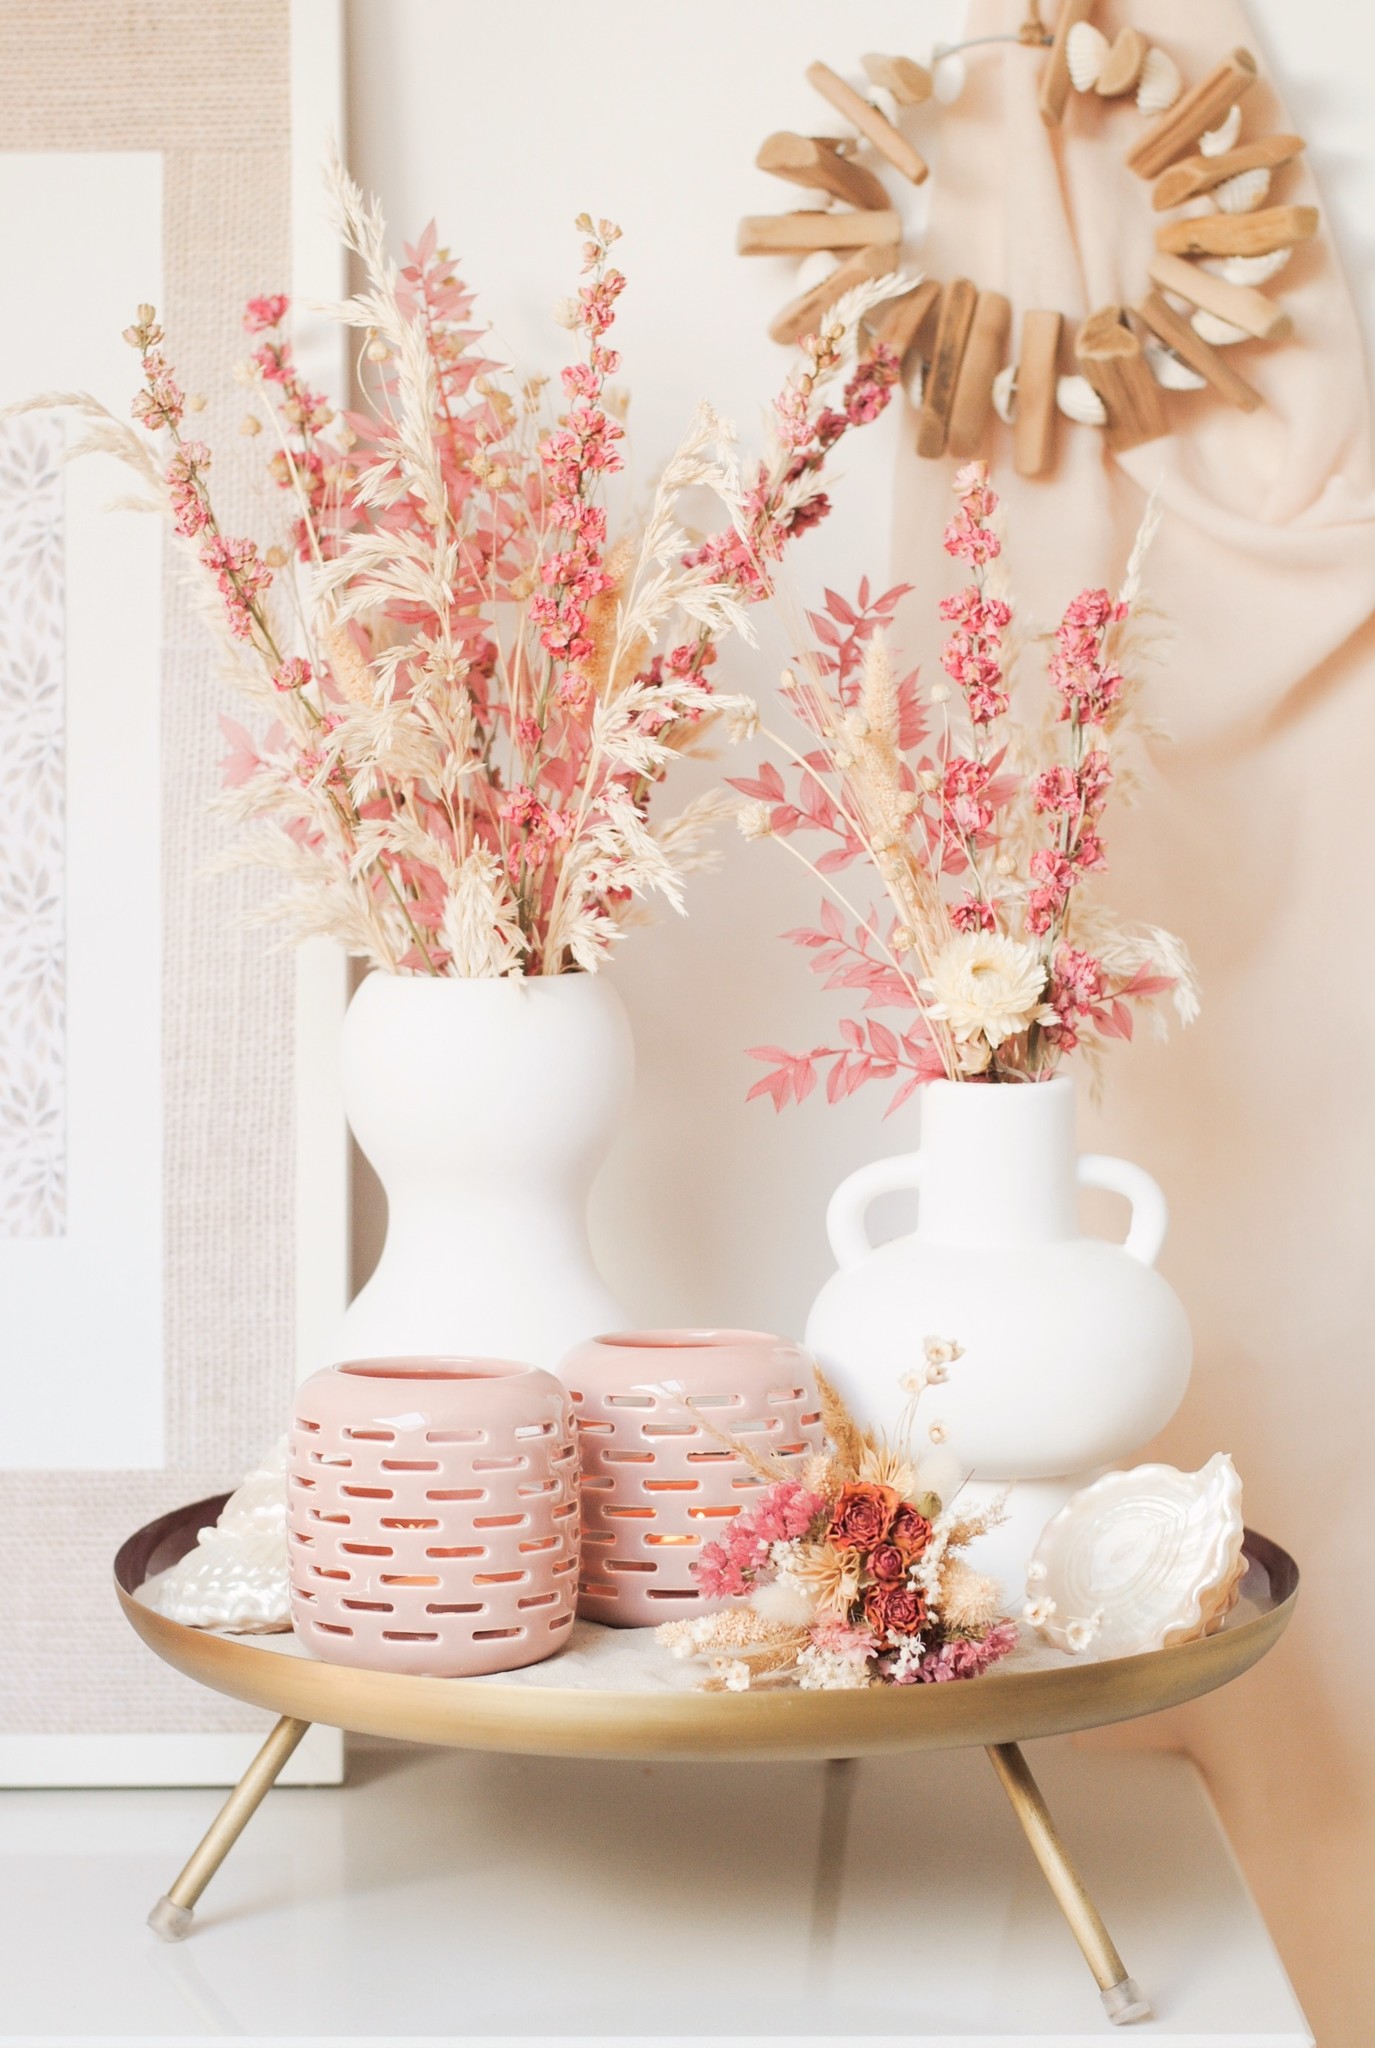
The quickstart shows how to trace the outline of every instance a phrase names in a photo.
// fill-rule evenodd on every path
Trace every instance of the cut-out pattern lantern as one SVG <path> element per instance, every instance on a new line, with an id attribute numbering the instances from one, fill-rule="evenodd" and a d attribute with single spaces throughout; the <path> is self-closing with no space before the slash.
<path id="1" fill-rule="evenodd" d="M 746 1444 L 796 1474 L 823 1440 L 814 1366 L 809 1353 L 784 1338 L 750 1331 L 705 1329 L 634 1332 L 602 1336 L 579 1347 L 559 1367 L 575 1406 L 582 1475 L 582 1564 L 578 1612 L 591 1620 L 644 1626 L 706 1610 L 690 1565 L 765 1483 L 728 1440 Z"/>
<path id="2" fill-rule="evenodd" d="M 330 1661 L 413 1674 L 465 1676 L 531 1665 L 563 1647 L 574 1618 L 578 1561 L 577 1450 L 568 1396 L 551 1374 L 504 1361 L 459 1358 L 353 1362 L 315 1374 L 296 1393 L 290 1442 L 288 1513 L 292 1622 L 299 1639 Z"/>

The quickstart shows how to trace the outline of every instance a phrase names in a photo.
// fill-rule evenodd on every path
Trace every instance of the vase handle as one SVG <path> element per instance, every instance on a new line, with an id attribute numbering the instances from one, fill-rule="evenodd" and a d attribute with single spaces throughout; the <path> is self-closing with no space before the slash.
<path id="1" fill-rule="evenodd" d="M 1084 1154 L 1077 1161 L 1078 1185 L 1098 1188 L 1120 1194 L 1130 1202 L 1132 1211 L 1130 1225 L 1122 1249 L 1145 1265 L 1153 1267 L 1164 1242 L 1168 1225 L 1168 1209 L 1165 1197 L 1157 1182 L 1142 1168 L 1128 1161 L 1106 1155 Z"/>
<path id="2" fill-rule="evenodd" d="M 827 1207 L 826 1227 L 831 1249 L 841 1270 L 851 1270 L 874 1250 L 865 1227 L 865 1217 L 870 1204 L 881 1194 L 919 1188 L 925 1166 L 922 1152 L 884 1158 L 856 1171 L 840 1184 Z"/>

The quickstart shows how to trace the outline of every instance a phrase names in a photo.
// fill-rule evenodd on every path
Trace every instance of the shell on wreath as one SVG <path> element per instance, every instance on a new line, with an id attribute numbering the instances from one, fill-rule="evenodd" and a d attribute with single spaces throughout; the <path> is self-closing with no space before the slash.
<path id="1" fill-rule="evenodd" d="M 1090 21 L 1082 20 L 1071 26 L 1066 43 L 1066 60 L 1071 81 L 1077 92 L 1091 91 L 1101 75 L 1110 47 L 1108 38 Z"/>
<path id="2" fill-rule="evenodd" d="M 946 54 L 938 47 L 933 53 L 931 64 L 934 98 L 941 104 L 953 104 L 961 95 L 967 81 L 967 66 L 963 56 L 954 52 Z"/>
<path id="3" fill-rule="evenodd" d="M 1254 287 L 1261 285 L 1277 275 L 1287 264 L 1293 252 L 1290 246 L 1261 255 L 1253 256 L 1236 256 L 1210 261 L 1203 266 L 1227 282 Z"/>
<path id="4" fill-rule="evenodd" d="M 1182 76 L 1178 66 L 1165 50 L 1153 45 L 1147 52 L 1137 87 L 1136 102 L 1138 109 L 1144 114 L 1153 115 L 1165 112 L 1176 102 L 1182 89 Z"/>
<path id="5" fill-rule="evenodd" d="M 1235 146 L 1240 133 L 1242 115 L 1240 102 L 1234 102 L 1223 122 L 1215 129 L 1207 131 L 1199 138 L 1198 149 L 1204 156 L 1213 157 L 1225 155 Z"/>
<path id="6" fill-rule="evenodd" d="M 1075 1653 L 1091 1644 L 1100 1658 L 1140 1655 L 1215 1633 L 1236 1603 L 1244 1570 L 1241 1480 L 1229 1456 L 1217 1454 L 1194 1474 L 1158 1463 L 1110 1473 L 1077 1492 L 1045 1527 L 1037 1543 L 1027 1578 L 1035 1625 L 1060 1649 Z"/>
<path id="7" fill-rule="evenodd" d="M 1173 351 L 1159 341 L 1149 340 L 1144 345 L 1143 354 L 1155 380 L 1164 389 L 1186 391 L 1206 388 L 1207 380 Z"/>
<path id="8" fill-rule="evenodd" d="M 834 252 L 819 250 L 808 253 L 798 264 L 796 275 L 796 288 L 799 293 L 809 292 L 826 281 L 839 266 L 841 260 Z"/>
<path id="9" fill-rule="evenodd" d="M 1208 310 L 1200 308 L 1192 315 L 1191 324 L 1200 338 L 1214 347 L 1222 347 L 1245 341 L 1252 338 L 1246 330 L 1226 321 Z"/>
<path id="10" fill-rule="evenodd" d="M 1080 424 L 1102 426 L 1107 424 L 1107 412 L 1102 399 L 1086 378 L 1078 374 L 1059 376 L 1056 388 L 1056 402 L 1058 410 L 1066 417 Z"/>
<path id="11" fill-rule="evenodd" d="M 1015 420 L 1017 369 L 1016 364 L 1008 364 L 995 375 L 992 385 L 992 402 L 995 411 L 1004 424 L 1011 426 Z"/>
<path id="12" fill-rule="evenodd" d="M 915 410 L 920 410 L 924 399 L 925 365 L 920 356 L 912 355 L 904 367 L 902 379 L 904 391 L 910 406 Z"/>
<path id="13" fill-rule="evenodd" d="M 1239 173 L 1216 186 L 1211 196 L 1222 211 L 1234 215 L 1247 213 L 1261 205 L 1268 193 L 1271 181 L 1271 171 L 1264 167 L 1257 167 Z"/>
<path id="14" fill-rule="evenodd" d="M 291 1629 L 286 1521 L 287 1441 L 284 1437 L 227 1501 L 216 1523 L 200 1530 L 195 1547 L 176 1564 L 147 1581 L 139 1597 L 164 1616 L 188 1626 L 240 1633 L 280 1632 Z"/>

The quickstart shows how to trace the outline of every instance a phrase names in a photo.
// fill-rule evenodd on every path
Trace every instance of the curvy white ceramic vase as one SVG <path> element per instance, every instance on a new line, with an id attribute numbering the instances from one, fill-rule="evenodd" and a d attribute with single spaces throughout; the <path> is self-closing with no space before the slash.
<path id="1" fill-rule="evenodd" d="M 999 1578 L 1013 1613 L 1021 1609 L 1027 1561 L 1043 1526 L 1071 1495 L 1109 1465 L 1131 1456 L 1170 1419 L 1184 1395 L 1193 1355 L 1189 1326 L 1179 1298 L 1153 1267 L 1165 1235 L 1168 1209 L 1158 1185 L 1142 1169 L 1116 1158 L 1075 1154 L 1073 1083 L 1059 1077 L 1040 1084 L 931 1083 L 922 1089 L 921 1150 L 864 1167 L 840 1185 L 828 1209 L 827 1230 L 840 1269 L 822 1289 L 807 1324 L 806 1343 L 861 1420 L 892 1432 L 906 1400 L 898 1379 L 920 1363 L 926 1335 L 955 1338 L 965 1349 L 944 1383 L 927 1389 L 918 1414 L 918 1448 L 930 1449 L 930 1426 L 971 1480 L 964 1497 L 975 1501 L 1014 1481 L 1008 1522 L 975 1545 L 971 1561 Z M 1132 1223 L 1123 1246 L 1081 1235 L 1075 1212 L 1078 1186 L 1112 1189 L 1132 1202 Z M 865 1233 L 865 1211 L 882 1192 L 919 1190 L 918 1229 L 875 1248 Z"/>
<path id="2" fill-rule="evenodd" d="M 354 1135 L 382 1181 L 388 1200 L 387 1234 L 377 1269 L 345 1313 L 332 1360 L 474 1354 L 553 1369 L 576 1343 L 628 1320 L 595 1269 L 585 1221 L 589 1192 L 631 1098 L 634 1056 L 630 1026 L 620 999 L 606 977 L 577 973 L 539 978 L 464 979 L 371 973 L 350 1002 L 343 1033 L 344 1103 Z"/>

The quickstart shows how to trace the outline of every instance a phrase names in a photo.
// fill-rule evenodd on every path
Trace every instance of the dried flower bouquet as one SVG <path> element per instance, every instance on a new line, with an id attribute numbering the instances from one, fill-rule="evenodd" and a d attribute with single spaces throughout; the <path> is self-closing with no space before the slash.
<path id="1" fill-rule="evenodd" d="M 1194 975 L 1181 942 L 1159 928 L 1124 924 L 1092 896 L 1092 884 L 1107 866 L 1102 821 L 1110 790 L 1130 786 L 1130 743 L 1144 732 L 1139 703 L 1143 643 L 1140 571 L 1155 519 L 1148 512 L 1118 595 L 1086 589 L 1066 607 L 1049 651 L 1045 716 L 1028 724 L 1009 716 L 1014 665 L 1013 609 L 999 572 L 1002 544 L 984 464 L 969 464 L 954 477 L 957 511 L 944 530 L 944 549 L 968 570 L 966 584 L 939 604 L 950 631 L 940 655 L 945 677 L 920 698 L 916 673 L 901 673 L 885 637 L 907 584 L 873 597 L 866 580 L 854 605 L 828 590 L 825 612 L 809 615 L 817 646 L 784 677 L 782 696 L 807 732 L 803 751 L 766 732 L 791 768 L 793 792 L 773 760 L 732 785 L 751 800 L 739 819 L 747 838 L 777 838 L 826 885 L 819 927 L 788 932 L 829 986 L 863 992 L 863 1013 L 842 1022 L 839 1042 L 794 1054 L 776 1046 L 751 1049 L 772 1070 L 749 1091 L 782 1106 L 809 1094 L 825 1068 L 831 1102 L 872 1081 L 895 1083 L 890 1110 L 930 1078 L 1012 1082 L 1047 1079 L 1076 1047 L 1094 1058 L 1108 1040 L 1131 1038 L 1135 1010 L 1155 1012 L 1167 995 L 1185 1024 L 1198 1013 Z M 882 885 L 887 905 L 865 916 L 834 877 L 862 861 Z M 826 843 L 814 863 L 790 842 L 804 829 Z M 903 1014 L 892 1027 L 873 1014 L 887 1008 Z"/>
<path id="2" fill-rule="evenodd" d="M 893 284 L 868 284 L 835 307 L 774 406 L 774 447 L 742 483 L 728 427 L 706 407 L 661 476 L 644 529 L 611 542 L 604 486 L 622 465 L 610 330 L 624 278 L 608 259 L 619 230 L 583 215 L 584 280 L 559 317 L 581 340 L 580 358 L 562 372 L 563 409 L 548 417 L 542 377 L 521 381 L 493 359 L 468 291 L 430 228 L 397 268 L 377 210 L 341 172 L 335 180 L 343 235 L 365 273 L 361 291 L 331 311 L 360 335 L 376 386 L 372 409 L 340 416 L 302 381 L 285 331 L 286 297 L 251 300 L 244 321 L 254 345 L 245 373 L 257 403 L 245 429 L 271 432 L 271 468 L 290 505 L 290 532 L 272 547 L 225 532 L 210 496 L 211 449 L 185 431 L 188 407 L 151 306 L 127 333 L 143 364 L 139 436 L 83 395 L 51 397 L 95 420 L 86 444 L 128 460 L 167 507 L 176 533 L 210 582 L 236 679 L 266 721 L 258 735 L 227 719 L 226 809 L 247 827 L 242 857 L 280 871 L 287 886 L 271 912 L 297 936 L 325 932 L 389 972 L 459 976 L 544 975 L 599 968 L 642 899 L 656 892 L 681 909 L 683 876 L 705 861 L 705 838 L 730 801 L 712 792 L 665 822 L 650 821 L 650 798 L 675 757 L 696 750 L 723 712 L 749 720 L 753 708 L 714 692 L 708 675 L 723 636 L 749 632 L 746 608 L 767 593 L 778 556 L 829 510 L 822 477 L 831 447 L 886 406 L 898 364 L 881 344 L 859 353 L 863 315 Z M 682 524 L 682 499 L 691 491 L 710 493 L 726 523 L 695 543 Z"/>
<path id="3" fill-rule="evenodd" d="M 893 1444 L 861 1430 L 823 1376 L 819 1378 L 829 1450 L 809 1460 L 799 1480 L 736 1439 L 723 1438 L 767 1484 L 692 1568 L 704 1594 L 745 1604 L 661 1626 L 657 1637 L 678 1655 L 710 1657 L 704 1689 L 740 1691 L 763 1685 L 795 1685 L 803 1689 L 857 1689 L 872 1685 L 940 1682 L 977 1676 L 1016 1647 L 1017 1627 L 998 1613 L 998 1584 L 973 1570 L 959 1553 L 1003 1517 L 1001 1500 L 981 1510 L 962 1508 L 939 1450 L 918 1461 L 910 1442 L 923 1389 L 944 1380 L 962 1348 L 949 1339 L 927 1338 L 922 1364 L 902 1379 L 908 1400 Z"/>

